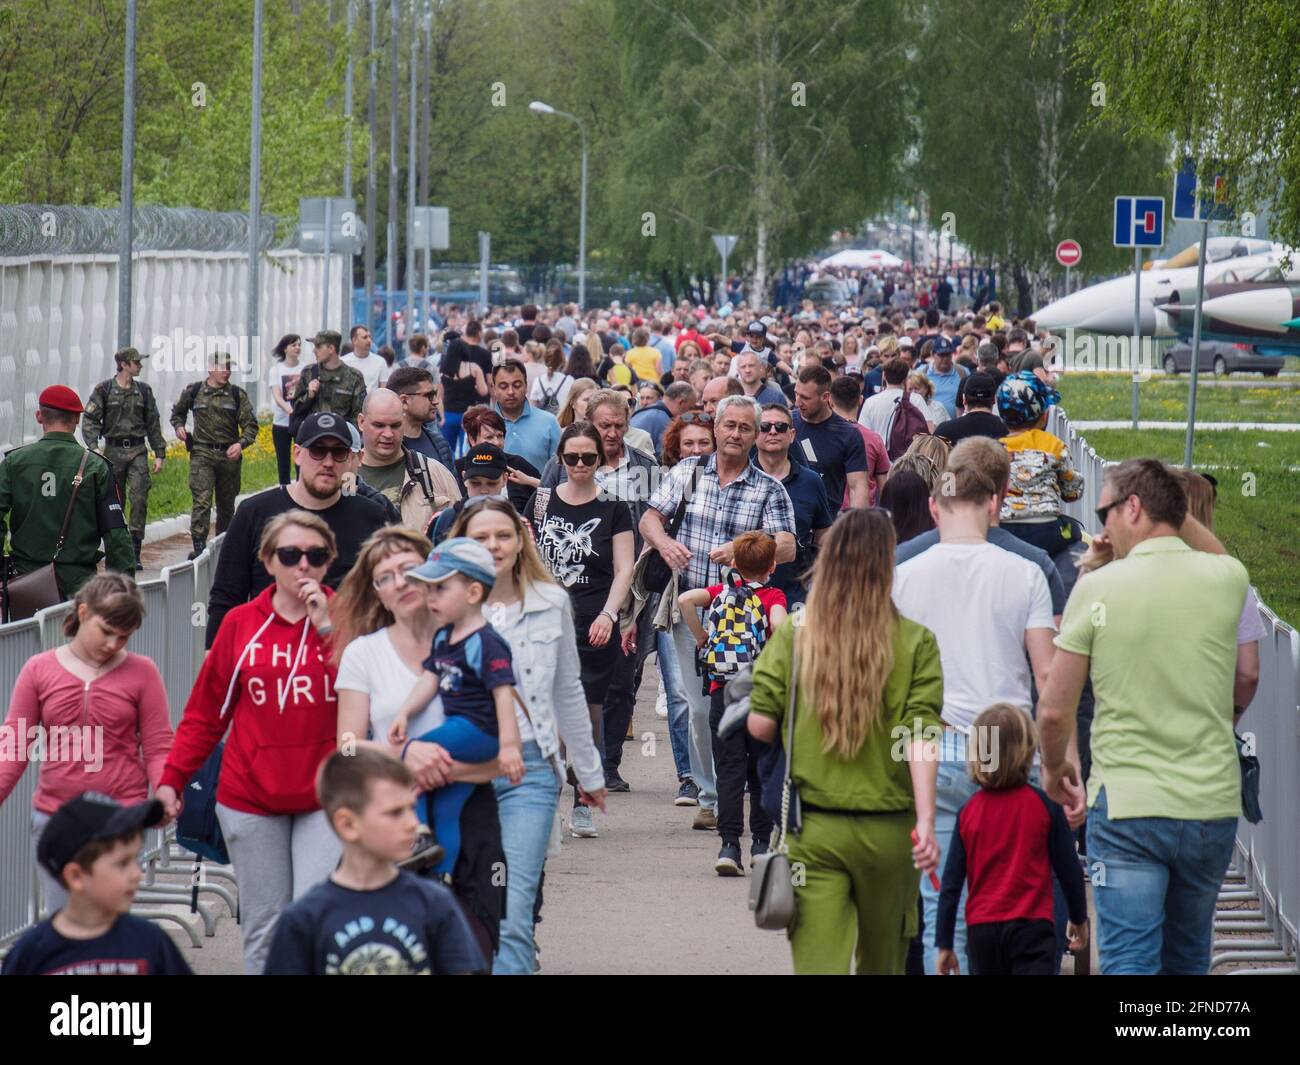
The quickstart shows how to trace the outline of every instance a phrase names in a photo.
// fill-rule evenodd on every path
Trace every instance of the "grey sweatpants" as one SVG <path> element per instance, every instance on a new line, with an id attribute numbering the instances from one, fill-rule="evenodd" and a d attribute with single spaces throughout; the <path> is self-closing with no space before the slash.
<path id="1" fill-rule="evenodd" d="M 297 815 L 263 816 L 237 811 L 218 803 L 216 811 L 238 884 L 245 973 L 253 976 L 263 974 L 277 918 L 285 907 L 328 877 L 337 865 L 341 855 L 341 842 L 334 834 L 323 811 Z"/>

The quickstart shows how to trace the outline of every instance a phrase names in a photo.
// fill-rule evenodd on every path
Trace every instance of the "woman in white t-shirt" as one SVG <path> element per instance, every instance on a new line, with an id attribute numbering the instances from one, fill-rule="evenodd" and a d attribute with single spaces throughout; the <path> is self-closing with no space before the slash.
<path id="1" fill-rule="evenodd" d="M 337 662 L 338 736 L 340 750 L 373 746 L 405 761 L 423 792 L 456 780 L 487 784 L 500 773 L 496 760 L 472 765 L 457 762 L 438 744 L 415 740 L 404 747 L 387 742 L 388 728 L 423 670 L 437 626 L 428 608 L 423 588 L 406 580 L 404 575 L 424 562 L 433 547 L 427 537 L 402 526 L 385 526 L 372 535 L 362 547 L 355 564 L 331 602 L 332 644 Z M 490 868 L 500 855 L 500 830 L 497 822 L 491 787 L 476 789 L 462 813 L 462 853 L 453 876 L 452 888 L 481 927 L 475 928 L 480 944 L 489 954 L 498 937 L 492 925 L 500 918 L 501 893 L 471 879 L 473 871 Z M 436 698 L 409 725 L 409 735 L 420 735 L 442 724 L 445 717 L 440 698 Z"/>
<path id="2" fill-rule="evenodd" d="M 557 415 L 567 400 L 574 378 L 565 371 L 565 359 L 562 344 L 557 340 L 548 343 L 542 361 L 546 371 L 536 377 L 530 390 L 529 401 L 534 407 Z"/>
<path id="3" fill-rule="evenodd" d="M 288 486 L 292 479 L 290 417 L 292 409 L 291 400 L 304 367 L 307 363 L 300 362 L 302 342 L 299 335 L 289 334 L 282 337 L 273 350 L 273 360 L 269 368 L 267 382 L 272 399 L 273 413 L 272 434 L 277 460 L 279 485 Z"/>

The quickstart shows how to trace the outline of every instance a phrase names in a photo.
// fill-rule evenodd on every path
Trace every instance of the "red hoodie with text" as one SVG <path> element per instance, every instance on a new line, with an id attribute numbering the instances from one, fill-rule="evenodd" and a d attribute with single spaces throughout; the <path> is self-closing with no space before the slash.
<path id="1" fill-rule="evenodd" d="M 337 724 L 336 668 L 330 662 L 330 650 L 307 618 L 290 623 L 272 609 L 273 584 L 249 602 L 231 610 L 223 620 L 194 685 L 159 784 L 172 786 L 180 794 L 229 729 L 216 796 L 218 802 L 237 811 L 269 816 L 310 812 L 320 808 L 314 791 L 318 765 L 336 748 Z"/>

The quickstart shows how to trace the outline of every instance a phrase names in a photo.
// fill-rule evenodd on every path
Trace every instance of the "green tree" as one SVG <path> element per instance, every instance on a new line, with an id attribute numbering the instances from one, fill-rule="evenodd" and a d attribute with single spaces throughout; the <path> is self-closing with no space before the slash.
<path id="1" fill-rule="evenodd" d="M 1021 20 L 1034 0 L 1011 0 L 990 31 L 987 4 L 977 0 L 931 0 L 926 5 L 918 52 L 925 57 L 927 76 L 918 80 L 918 122 L 921 134 L 914 172 L 915 189 L 928 195 L 933 221 L 952 213 L 957 238 L 983 260 L 994 259 L 1015 282 L 1019 313 L 1030 313 L 1050 275 L 1062 270 L 1053 259 L 1056 243 L 1067 237 L 1081 242 L 1089 270 L 1122 270 L 1128 255 L 1110 244 L 1113 196 L 1157 191 L 1167 162 L 1167 147 L 1155 137 L 1127 139 L 1102 121 L 1092 80 L 1069 62 L 1073 46 L 1070 27 L 1064 17 L 1043 23 L 1034 40 Z"/>
<path id="2" fill-rule="evenodd" d="M 1173 159 L 1217 160 L 1216 170 L 1227 175 L 1234 201 L 1243 210 L 1272 206 L 1273 238 L 1300 247 L 1300 6 L 1292 0 L 1252 0 L 1248 3 L 1209 0 L 1032 0 L 1030 8 L 1035 35 L 1050 35 L 1061 21 L 1068 21 L 1071 46 L 1068 53 L 1085 81 L 1102 83 L 1107 94 L 1103 118 L 1123 135 L 1168 137 L 1175 144 Z"/>

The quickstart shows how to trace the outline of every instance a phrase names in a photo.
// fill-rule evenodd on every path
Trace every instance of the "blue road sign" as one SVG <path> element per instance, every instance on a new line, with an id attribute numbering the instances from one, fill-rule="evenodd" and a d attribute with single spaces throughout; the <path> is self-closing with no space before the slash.
<path id="1" fill-rule="evenodd" d="M 1164 244 L 1164 219 L 1165 203 L 1163 197 L 1131 197 L 1119 196 L 1114 199 L 1114 247 L 1158 247 Z"/>
<path id="2" fill-rule="evenodd" d="M 1233 212 L 1228 200 L 1228 188 L 1226 176 L 1210 172 L 1203 182 L 1198 180 L 1194 161 L 1187 157 L 1176 174 L 1173 204 L 1173 216 L 1176 221 L 1193 221 L 1202 222 L 1228 220 L 1233 219 Z"/>

